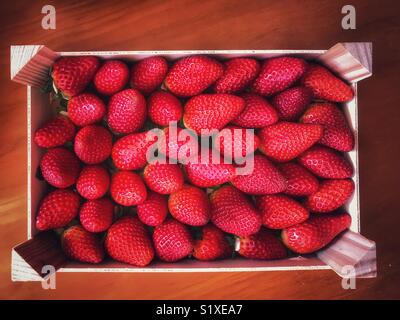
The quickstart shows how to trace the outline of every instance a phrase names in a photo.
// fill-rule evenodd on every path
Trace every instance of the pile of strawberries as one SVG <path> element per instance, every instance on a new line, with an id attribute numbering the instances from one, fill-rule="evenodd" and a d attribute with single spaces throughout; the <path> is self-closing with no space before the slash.
<path id="1" fill-rule="evenodd" d="M 201 260 L 212 260 L 231 257 L 235 254 L 252 259 L 280 259 L 295 254 L 307 254 L 323 248 L 351 224 L 351 217 L 342 207 L 354 193 L 353 168 L 345 154 L 354 148 L 353 133 L 339 104 L 354 99 L 351 87 L 321 65 L 295 57 L 278 57 L 260 61 L 253 58 L 237 58 L 221 61 L 208 56 L 196 55 L 169 62 L 161 56 L 148 57 L 130 66 L 121 60 L 100 61 L 96 56 L 62 57 L 52 67 L 51 76 L 57 96 L 67 101 L 67 108 L 36 131 L 33 141 L 40 147 L 48 149 L 40 161 L 40 175 L 49 185 L 49 192 L 42 200 L 36 216 L 37 230 L 61 229 L 62 248 L 69 258 L 87 263 L 99 263 L 108 256 L 115 260 L 137 266 L 146 266 L 156 259 L 173 262 L 189 257 Z M 246 144 L 246 140 L 222 140 L 217 150 L 223 156 L 230 157 L 237 148 L 245 156 L 254 157 L 254 169 L 245 175 L 236 173 L 240 164 L 208 161 L 148 163 L 146 153 L 152 141 L 147 135 L 149 128 L 162 128 L 167 142 L 163 151 L 169 159 L 179 159 L 184 142 L 170 139 L 168 124 L 179 122 L 178 133 L 187 127 L 200 136 L 204 129 L 242 131 L 244 136 L 250 133 L 245 129 L 253 129 L 251 149 Z"/>

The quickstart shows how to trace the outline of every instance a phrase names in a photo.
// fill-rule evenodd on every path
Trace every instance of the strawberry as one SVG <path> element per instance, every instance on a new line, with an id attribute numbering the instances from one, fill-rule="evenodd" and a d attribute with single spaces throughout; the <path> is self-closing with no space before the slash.
<path id="1" fill-rule="evenodd" d="M 211 209 L 211 220 L 213 224 L 225 232 L 240 236 L 247 236 L 256 233 L 260 229 L 261 223 L 261 217 L 258 211 L 256 210 L 251 201 L 245 194 L 232 186 L 226 185 L 216 190 L 210 195 Z"/>
<path id="2" fill-rule="evenodd" d="M 283 244 L 277 239 L 272 231 L 262 228 L 258 233 L 248 236 L 241 237 L 237 239 L 236 251 L 243 257 L 250 259 L 260 259 L 264 260 L 281 259 L 285 258 L 287 254 L 286 250 Z"/>
<path id="3" fill-rule="evenodd" d="M 67 117 L 60 115 L 48 121 L 41 127 L 35 132 L 34 138 L 34 142 L 40 147 L 45 148 L 49 148 L 56 147 L 64 145 L 68 141 L 72 140 L 75 134 L 75 128 L 73 124 Z"/>
<path id="4" fill-rule="evenodd" d="M 295 163 L 284 163 L 279 166 L 280 171 L 286 179 L 287 183 L 287 187 L 283 193 L 293 196 L 305 196 L 310 195 L 316 192 L 319 187 L 319 183 L 317 178 L 313 174 L 303 167 Z"/>
<path id="5" fill-rule="evenodd" d="M 162 57 L 158 56 L 153 57 L 145 58 L 134 65 L 131 71 L 131 80 L 130 80 L 132 88 L 136 88 L 145 94 L 151 93 L 153 91 L 162 84 L 168 70 L 168 65 L 166 60 Z"/>
<path id="6" fill-rule="evenodd" d="M 188 256 L 192 253 L 193 249 L 193 242 L 192 237 L 189 231 L 186 226 L 181 223 L 177 221 L 172 219 L 168 219 L 162 224 L 154 228 L 153 241 L 156 253 L 159 258 L 163 261 L 170 262 L 174 262 L 182 259 Z"/>
<path id="7" fill-rule="evenodd" d="M 102 199 L 90 200 L 87 201 L 81 206 L 79 215 L 81 224 L 87 231 L 96 233 L 106 231 L 111 225 L 113 220 L 114 212 L 114 205 L 112 201 L 107 198 L 100 198 Z"/>
<path id="8" fill-rule="evenodd" d="M 238 157 L 246 157 L 251 154 L 255 152 L 259 145 L 260 139 L 254 134 L 254 130 L 246 129 L 234 126 L 227 126 L 218 133 L 213 140 L 214 148 L 224 157 L 228 159 L 234 159 Z"/>
<path id="9" fill-rule="evenodd" d="M 150 147 L 155 143 L 156 139 L 149 139 L 151 138 L 146 130 L 146 132 L 135 133 L 127 135 L 117 140 L 114 144 L 112 148 L 111 156 L 114 164 L 118 169 L 123 170 L 137 170 L 143 168 L 147 164 L 147 160 L 146 155 L 149 147 Z"/>
<path id="10" fill-rule="evenodd" d="M 313 216 L 308 220 L 300 224 L 287 228 L 282 231 L 282 239 L 285 245 L 291 250 L 297 253 L 304 254 L 312 253 L 326 246 L 339 234 L 350 227 L 351 221 L 351 216 L 347 213 L 343 212 L 338 214 L 316 215 Z"/>
<path id="11" fill-rule="evenodd" d="M 80 126 L 84 126 L 100 122 L 106 113 L 106 108 L 104 102 L 99 98 L 95 95 L 90 93 L 84 93 L 76 96 L 71 99 L 68 104 L 68 115 L 71 120 L 75 125 Z"/>
<path id="12" fill-rule="evenodd" d="M 201 189 L 191 185 L 185 185 L 182 189 L 178 191 L 171 194 L 168 201 L 168 207 L 171 214 L 175 219 L 185 224 L 193 226 L 202 226 L 207 224 L 210 218 L 210 206 L 208 197 L 205 191 Z"/>
<path id="13" fill-rule="evenodd" d="M 168 205 L 166 197 L 157 193 L 150 191 L 145 201 L 137 206 L 137 214 L 140 221 L 149 226 L 156 226 L 160 225 L 164 221 L 167 216 L 168 212 Z"/>
<path id="14" fill-rule="evenodd" d="M 65 227 L 67 225 L 77 216 L 80 204 L 80 199 L 79 195 L 72 191 L 68 189 L 60 189 L 51 192 L 42 199 L 37 215 L 36 220 L 36 228 L 41 231 Z"/>
<path id="15" fill-rule="evenodd" d="M 263 225 L 271 229 L 283 229 L 302 222 L 308 219 L 309 213 L 302 205 L 288 196 L 284 195 L 266 195 L 257 197 L 256 201 L 257 207 L 260 212 L 262 216 L 262 221 Z"/>
<path id="16" fill-rule="evenodd" d="M 205 56 L 189 56 L 179 60 L 172 66 L 167 75 L 164 84 L 168 90 L 178 96 L 185 97 L 198 95 L 214 83 L 218 79 L 223 75 L 223 67 L 220 62 Z"/>
<path id="17" fill-rule="evenodd" d="M 90 56 L 83 57 L 62 57 L 53 64 L 52 76 L 55 86 L 68 98 L 72 97 L 82 92 L 93 78 L 100 64 L 98 58 Z"/>
<path id="18" fill-rule="evenodd" d="M 121 171 L 116 173 L 112 176 L 110 189 L 111 195 L 115 202 L 121 205 L 126 206 L 132 206 L 137 205 L 143 203 L 146 199 L 147 195 L 147 191 L 145 186 L 141 178 L 138 174 L 128 171 Z"/>
<path id="19" fill-rule="evenodd" d="M 254 195 L 269 194 L 278 193 L 283 192 L 286 188 L 286 183 L 285 179 L 278 169 L 263 155 L 254 155 L 254 167 L 251 173 L 248 173 L 240 175 L 236 175 L 231 181 L 231 182 L 235 187 L 243 192 Z"/>
<path id="20" fill-rule="evenodd" d="M 274 125 L 261 129 L 258 135 L 261 139 L 261 143 L 258 149 L 263 153 L 278 162 L 285 162 L 294 159 L 314 144 L 322 137 L 323 129 L 321 125 L 307 124 L 302 124 L 286 122 L 280 122 Z"/>
<path id="21" fill-rule="evenodd" d="M 343 113 L 335 104 L 322 102 L 323 103 L 315 103 L 310 106 L 301 118 L 300 121 L 304 123 L 321 124 L 324 128 L 324 133 L 319 143 L 337 150 L 339 151 L 348 152 L 354 148 L 354 136 L 348 124 L 345 116 Z"/>
<path id="22" fill-rule="evenodd" d="M 333 211 L 337 209 L 343 205 L 352 195 L 354 191 L 355 186 L 353 181 L 349 179 L 334 179 L 332 180 L 326 180 L 321 183 L 318 191 L 308 197 L 305 202 L 305 206 L 310 210 L 314 212 L 321 212 L 321 213 Z"/>
<path id="23" fill-rule="evenodd" d="M 141 223 L 137 217 L 128 216 L 124 216 L 113 224 L 108 231 L 105 240 L 105 247 L 109 256 L 115 260 L 137 266 L 143 267 L 149 264 L 154 259 L 154 249 L 148 232 L 142 222 Z"/>
<path id="24" fill-rule="evenodd" d="M 80 163 L 77 157 L 73 153 L 66 149 L 61 147 L 57 147 L 59 148 L 49 149 L 46 153 L 41 160 L 40 165 L 41 172 L 45 180 L 51 185 L 57 188 L 66 188 L 72 186 L 76 181 L 80 172 Z"/>
<path id="25" fill-rule="evenodd" d="M 284 90 L 289 87 L 295 82 L 302 77 L 306 70 L 307 63 L 302 59 L 290 57 L 278 57 L 265 60 L 262 65 L 258 76 L 253 83 L 252 87 L 252 91 L 264 96 L 269 96 Z"/>
<path id="26" fill-rule="evenodd" d="M 201 129 L 206 129 L 210 130 L 215 129 L 219 130 L 223 128 L 231 121 L 237 117 L 243 110 L 245 106 L 244 99 L 233 95 L 225 94 L 201 94 L 190 99 L 186 104 L 184 110 L 183 120 L 186 127 L 193 130 L 198 134 L 202 134 Z"/>
<path id="27" fill-rule="evenodd" d="M 286 121 L 296 121 L 299 117 L 305 110 L 313 98 L 311 89 L 304 87 L 298 86 L 287 89 L 278 94 L 273 98 L 271 102 L 278 112 L 280 119 Z"/>
<path id="28" fill-rule="evenodd" d="M 147 111 L 146 106 L 146 102 L 142 94 L 138 91 L 134 89 L 126 89 L 115 94 L 111 97 L 108 106 L 108 110 L 107 119 L 109 127 L 115 132 L 124 134 L 137 132 L 142 128 L 146 119 Z"/>
<path id="29" fill-rule="evenodd" d="M 100 94 L 109 96 L 114 94 L 122 90 L 126 85 L 128 81 L 129 77 L 129 69 L 127 65 L 123 62 L 118 60 L 108 60 L 101 66 L 95 75 L 93 82 L 96 89 Z"/>
<path id="30" fill-rule="evenodd" d="M 98 199 L 104 196 L 109 189 L 110 181 L 110 177 L 108 171 L 103 167 L 99 165 L 90 165 L 83 167 L 76 183 L 76 188 L 80 195 L 85 198 L 91 200 Z"/>
<path id="31" fill-rule="evenodd" d="M 267 100 L 260 96 L 256 94 L 252 93 L 245 93 L 240 96 L 245 100 L 245 107 L 243 111 L 231 123 L 241 127 L 248 128 L 260 128 L 268 126 L 273 124 L 278 121 L 278 115 L 276 111 L 273 107 Z"/>
<path id="32" fill-rule="evenodd" d="M 164 134 L 161 138 L 159 142 L 158 149 L 160 153 L 166 156 L 171 159 L 177 160 L 178 159 L 180 163 L 186 163 L 186 160 L 197 155 L 198 151 L 198 137 L 193 131 L 188 129 L 184 129 L 177 127 L 176 132 L 170 130 L 170 126 L 163 129 Z"/>
<path id="33" fill-rule="evenodd" d="M 219 163 L 215 163 L 212 158 L 212 153 L 210 152 L 208 158 L 201 157 L 201 154 L 193 158 L 184 166 L 188 180 L 194 185 L 200 187 L 204 188 L 216 186 L 228 182 L 235 174 L 235 169 L 233 165 L 228 163 L 224 163 L 222 158 L 219 158 Z"/>
<path id="34" fill-rule="evenodd" d="M 334 102 L 346 102 L 352 100 L 354 96 L 354 93 L 352 89 L 349 85 L 333 74 L 326 68 L 320 65 L 316 64 L 310 64 L 304 76 L 301 81 L 303 85 L 311 89 L 313 93 L 315 99 L 319 99 L 326 100 Z"/>
<path id="35" fill-rule="evenodd" d="M 208 261 L 224 258 L 226 258 L 232 255 L 232 249 L 224 233 L 219 229 L 211 224 L 209 224 L 201 228 L 201 239 L 195 240 L 194 244 L 193 257 L 197 259 L 197 260 Z"/>
<path id="36" fill-rule="evenodd" d="M 102 126 L 96 125 L 90 125 L 80 129 L 75 137 L 74 145 L 74 149 L 75 153 L 81 161 L 87 164 L 96 164 L 100 163 L 104 161 L 110 156 L 112 148 L 112 136 L 110 132 Z"/>
<path id="37" fill-rule="evenodd" d="M 260 66 L 257 60 L 250 58 L 234 58 L 224 62 L 224 73 L 217 81 L 214 85 L 214 91 L 217 93 L 234 93 L 243 90 L 249 83 L 253 81 L 258 74 Z"/>
<path id="38" fill-rule="evenodd" d="M 104 258 L 104 250 L 99 237 L 96 235 L 87 231 L 79 225 L 75 225 L 67 229 L 62 235 L 61 242 L 64 253 L 70 258 L 81 262 L 92 263 L 100 263 Z"/>
<path id="39" fill-rule="evenodd" d="M 331 149 L 325 147 L 319 146 L 314 146 L 301 154 L 298 159 L 299 163 L 316 175 L 321 178 L 336 179 L 341 179 L 350 178 L 353 174 L 353 168 L 351 163 L 343 156 L 337 152 Z"/>
<path id="40" fill-rule="evenodd" d="M 148 114 L 151 121 L 157 125 L 162 126 L 168 126 L 170 122 L 175 121 L 179 121 L 182 117 L 183 113 L 183 109 L 180 101 L 176 97 L 169 93 L 161 91 L 153 92 L 148 101 Z"/>
<path id="41" fill-rule="evenodd" d="M 163 163 L 156 162 L 147 165 L 144 170 L 143 175 L 144 180 L 149 189 L 161 194 L 170 194 L 179 190 L 183 187 L 184 181 L 184 177 L 179 165 L 175 164 Z"/>

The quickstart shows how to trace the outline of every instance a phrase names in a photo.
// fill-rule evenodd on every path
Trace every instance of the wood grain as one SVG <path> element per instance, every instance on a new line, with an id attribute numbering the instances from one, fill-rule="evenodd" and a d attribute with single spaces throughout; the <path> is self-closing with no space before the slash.
<path id="1" fill-rule="evenodd" d="M 341 30 L 341 7 L 347 3 L 343 1 L 109 1 L 52 1 L 57 10 L 57 30 L 41 30 L 41 2 L 13 1 L 12 4 L 0 2 L 1 79 L 0 134 L 1 138 L 0 151 L 1 180 L 0 185 L 0 224 L 2 240 L 0 244 L 0 298 L 66 298 L 175 299 L 204 298 L 263 299 L 286 298 L 400 298 L 400 261 L 398 253 L 400 242 L 397 232 L 400 221 L 398 195 L 398 160 L 400 153 L 398 146 L 399 133 L 397 127 L 400 120 L 398 80 L 400 69 L 400 48 L 398 40 L 400 34 L 399 5 L 396 1 L 351 1 L 357 12 L 357 30 Z M 10 44 L 43 44 L 58 51 L 106 50 L 243 49 L 325 49 L 338 42 L 349 42 L 368 41 L 374 45 L 374 77 L 362 81 L 358 87 L 361 195 L 361 231 L 366 237 L 376 241 L 378 253 L 378 278 L 357 280 L 357 290 L 343 290 L 338 276 L 330 270 L 313 271 L 199 274 L 115 274 L 57 273 L 57 290 L 42 290 L 40 283 L 12 283 L 10 279 L 11 247 L 26 240 L 26 88 L 9 80 Z"/>

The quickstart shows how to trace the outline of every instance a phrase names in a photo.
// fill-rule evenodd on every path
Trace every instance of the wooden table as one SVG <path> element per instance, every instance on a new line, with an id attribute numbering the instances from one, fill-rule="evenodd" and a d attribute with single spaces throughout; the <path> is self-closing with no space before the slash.
<path id="1" fill-rule="evenodd" d="M 357 30 L 345 30 L 341 29 L 341 8 L 348 2 L 340 1 L 248 1 L 90 1 L 53 1 L 57 11 L 56 31 L 41 29 L 41 1 L 24 1 L 0 2 L 1 77 L 0 134 L 0 166 L 1 170 L 0 189 L 0 298 L 96 298 L 149 299 L 202 298 L 263 299 L 400 298 L 400 243 L 399 138 L 400 110 L 399 103 L 400 45 L 400 6 L 398 1 L 350 1 L 357 9 Z M 10 279 L 10 255 L 12 246 L 26 240 L 26 88 L 9 80 L 9 45 L 14 44 L 44 44 L 57 51 L 106 50 L 205 49 L 327 49 L 336 42 L 373 41 L 374 76 L 360 83 L 359 96 L 362 234 L 378 243 L 378 278 L 357 280 L 357 290 L 343 290 L 338 276 L 331 271 L 310 271 L 242 273 L 146 274 L 57 274 L 57 290 L 42 290 L 40 283 L 12 283 Z"/>

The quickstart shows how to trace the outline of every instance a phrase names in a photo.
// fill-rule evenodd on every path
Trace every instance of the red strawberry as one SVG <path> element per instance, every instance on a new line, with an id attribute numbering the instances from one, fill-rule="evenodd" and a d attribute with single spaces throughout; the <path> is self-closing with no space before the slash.
<path id="1" fill-rule="evenodd" d="M 36 219 L 36 228 L 41 231 L 52 229 L 61 228 L 65 226 L 71 222 L 78 214 L 80 203 L 80 199 L 79 195 L 72 191 L 67 189 L 63 189 L 59 190 L 55 190 L 44 197 L 40 205 Z"/>
<path id="2" fill-rule="evenodd" d="M 210 216 L 210 206 L 208 197 L 205 191 L 199 188 L 195 187 L 191 185 L 185 185 L 182 189 L 178 191 L 171 194 L 168 201 L 168 207 L 171 214 L 175 219 L 185 224 L 193 226 L 202 226 L 208 223 Z"/>
<path id="3" fill-rule="evenodd" d="M 262 216 L 262 221 L 263 225 L 271 229 L 283 229 L 302 222 L 308 219 L 309 213 L 302 205 L 288 196 L 284 195 L 266 195 L 256 198 L 257 207 L 260 212 Z"/>
<path id="4" fill-rule="evenodd" d="M 316 251 L 326 246 L 339 234 L 350 227 L 351 221 L 351 216 L 347 213 L 339 213 L 341 214 L 314 215 L 308 220 L 302 223 L 288 228 L 282 231 L 282 240 L 289 249 L 297 253 L 304 254 L 308 254 Z"/>
<path id="5" fill-rule="evenodd" d="M 144 225 L 140 222 L 138 218 L 130 216 L 124 216 L 113 224 L 108 231 L 105 241 L 105 248 L 110 257 L 118 261 L 141 267 L 148 265 L 154 259 L 154 251 L 149 234 Z"/>
<path id="6" fill-rule="evenodd" d="M 49 149 L 46 153 L 41 160 L 40 165 L 41 171 L 44 178 L 49 184 L 57 188 L 66 188 L 73 185 L 76 181 L 78 177 L 80 170 L 80 164 L 78 159 L 73 153 L 68 150 L 64 148 L 58 147 L 60 148 Z"/>
<path id="7" fill-rule="evenodd" d="M 168 212 L 168 205 L 166 197 L 157 193 L 150 191 L 145 201 L 137 206 L 137 211 L 138 217 L 140 221 L 147 225 L 151 226 L 155 226 L 160 225 L 164 221 L 167 216 Z"/>
<path id="8" fill-rule="evenodd" d="M 237 117 L 243 110 L 245 106 L 245 101 L 241 98 L 233 95 L 225 94 L 201 94 L 190 99 L 186 104 L 184 110 L 183 120 L 186 127 L 194 130 L 198 134 L 202 134 L 201 129 L 206 129 L 210 130 L 215 129 L 219 130 L 223 128 L 231 121 Z"/>
<path id="9" fill-rule="evenodd" d="M 234 58 L 229 60 L 224 63 L 224 73 L 217 81 L 214 85 L 214 91 L 217 93 L 234 93 L 243 90 L 250 82 L 254 80 L 258 73 L 260 67 L 258 61 L 254 59 L 250 58 Z"/>
<path id="10" fill-rule="evenodd" d="M 146 155 L 148 150 L 157 140 L 152 138 L 147 131 L 145 132 L 135 133 L 127 135 L 117 140 L 114 144 L 112 148 L 111 156 L 114 164 L 118 169 L 123 170 L 135 170 L 143 168 L 147 164 L 147 160 Z"/>
<path id="11" fill-rule="evenodd" d="M 147 195 L 147 191 L 145 186 L 141 178 L 138 174 L 128 171 L 121 171 L 116 173 L 112 176 L 110 189 L 111 195 L 115 202 L 124 206 L 132 206 L 137 205 L 143 203 L 146 199 Z"/>
<path id="12" fill-rule="evenodd" d="M 108 60 L 101 66 L 95 75 L 94 80 L 94 85 L 96 89 L 100 94 L 105 95 L 112 95 L 122 90 L 126 85 L 128 81 L 129 77 L 129 69 L 127 65 L 123 62 L 118 60 Z"/>
<path id="13" fill-rule="evenodd" d="M 247 157 L 250 154 L 254 153 L 258 147 L 260 142 L 259 138 L 254 134 L 254 130 L 248 129 L 244 129 L 239 127 L 233 126 L 227 126 L 218 133 L 213 140 L 214 147 L 220 154 L 228 159 L 235 159 Z"/>
<path id="14" fill-rule="evenodd" d="M 217 79 L 221 77 L 223 73 L 223 68 L 220 62 L 205 56 L 190 56 L 181 59 L 176 62 L 169 71 L 164 82 L 165 86 L 175 95 L 185 97 L 198 95 L 214 83 Z"/>
<path id="15" fill-rule="evenodd" d="M 295 163 L 284 163 L 279 166 L 279 169 L 286 179 L 287 183 L 287 187 L 283 193 L 293 196 L 306 196 L 315 193 L 319 187 L 319 183 L 317 178 L 313 174 L 303 167 Z"/>
<path id="16" fill-rule="evenodd" d="M 168 127 L 163 129 L 164 133 L 159 142 L 158 150 L 159 150 L 161 154 L 166 155 L 170 159 L 178 159 L 180 163 L 186 163 L 186 159 L 187 160 L 198 154 L 198 137 L 193 131 L 188 129 L 184 129 L 177 127 L 176 131 L 170 129 L 172 128 Z"/>
<path id="17" fill-rule="evenodd" d="M 193 257 L 199 260 L 205 261 L 209 261 L 218 259 L 222 258 L 226 258 L 232 255 L 232 249 L 230 245 L 223 232 L 219 229 L 211 224 L 208 224 L 201 229 L 201 239 L 195 240 L 194 245 Z"/>
<path id="18" fill-rule="evenodd" d="M 103 167 L 99 165 L 91 165 L 83 167 L 76 183 L 76 188 L 80 195 L 85 198 L 91 200 L 98 199 L 104 196 L 107 191 L 108 191 L 110 183 L 110 178 L 107 170 Z"/>
<path id="19" fill-rule="evenodd" d="M 148 112 L 150 120 L 157 125 L 162 126 L 168 126 L 170 122 L 175 121 L 179 121 L 182 117 L 183 113 L 183 109 L 180 101 L 174 96 L 170 93 L 161 91 L 153 92 L 148 101 Z"/>
<path id="20" fill-rule="evenodd" d="M 72 97 L 82 92 L 93 78 L 100 64 L 98 58 L 90 56 L 83 57 L 63 57 L 59 59 L 54 63 L 52 71 L 52 76 L 55 86 L 67 97 Z"/>
<path id="21" fill-rule="evenodd" d="M 286 121 L 294 121 L 298 119 L 300 115 L 304 112 L 306 108 L 311 101 L 313 97 L 312 92 L 309 88 L 299 86 L 290 88 L 280 93 L 273 98 L 271 102 L 273 106 L 277 109 L 280 119 Z"/>
<path id="22" fill-rule="evenodd" d="M 314 212 L 328 212 L 333 211 L 337 209 L 343 205 L 352 195 L 354 191 L 354 182 L 349 179 L 335 179 L 333 180 L 326 180 L 321 183 L 318 191 L 311 195 L 306 199 L 305 206 L 310 210 Z"/>
<path id="23" fill-rule="evenodd" d="M 162 224 L 158 226 L 154 229 L 153 237 L 153 241 L 156 253 L 159 258 L 163 261 L 170 262 L 174 262 L 182 259 L 186 257 L 192 253 L 193 249 L 193 241 L 190 233 L 186 226 L 179 222 L 173 219 L 169 219 Z"/>
<path id="24" fill-rule="evenodd" d="M 112 136 L 110 132 L 102 126 L 96 125 L 90 125 L 80 129 L 75 137 L 74 148 L 75 153 L 81 161 L 87 164 L 96 164 L 100 163 L 104 161 L 110 156 L 112 147 Z"/>
<path id="25" fill-rule="evenodd" d="M 80 225 L 75 225 L 66 230 L 62 235 L 61 244 L 62 242 L 62 248 L 65 254 L 70 258 L 81 262 L 92 263 L 100 263 L 104 258 L 104 250 L 102 246 L 101 242 L 98 236 L 85 230 Z"/>
<path id="26" fill-rule="evenodd" d="M 284 246 L 274 235 L 272 231 L 266 229 L 262 229 L 257 233 L 249 236 L 241 237 L 237 240 L 237 246 L 236 251 L 242 256 L 249 259 L 260 259 L 265 260 L 280 259 L 284 258 L 288 255 Z"/>
<path id="27" fill-rule="evenodd" d="M 291 123 L 289 122 L 281 122 L 262 129 L 258 134 L 261 140 L 261 143 L 259 148 L 264 154 L 277 161 L 281 162 L 290 161 L 298 156 L 313 145 L 322 137 L 323 129 L 321 125 Z"/>
<path id="28" fill-rule="evenodd" d="M 298 58 L 288 57 L 278 57 L 265 60 L 261 67 L 259 75 L 255 80 L 252 86 L 252 91 L 264 96 L 269 96 L 284 90 L 290 86 L 295 82 L 302 77 L 306 69 L 307 63 L 303 60 Z"/>
<path id="29" fill-rule="evenodd" d="M 60 115 L 55 118 L 48 121 L 41 127 L 35 132 L 34 138 L 34 142 L 40 147 L 45 148 L 49 148 L 61 146 L 67 142 L 73 139 L 75 132 L 75 128 L 72 122 L 66 117 Z"/>
<path id="30" fill-rule="evenodd" d="M 349 160 L 348 160 L 334 150 L 325 147 L 319 146 L 314 146 L 303 153 L 298 159 L 299 163 L 316 175 L 322 178 L 338 179 L 342 179 L 349 178 L 353 175 L 353 168 Z"/>
<path id="31" fill-rule="evenodd" d="M 82 225 L 87 231 L 92 232 L 102 232 L 108 229 L 111 225 L 113 220 L 114 212 L 114 206 L 111 200 L 107 198 L 100 198 L 102 199 L 90 200 L 83 204 L 80 210 L 80 221 Z"/>
<path id="32" fill-rule="evenodd" d="M 106 113 L 106 109 L 105 105 L 102 100 L 93 94 L 89 93 L 84 93 L 74 97 L 69 101 L 68 106 L 68 115 L 71 120 L 75 125 L 80 126 L 84 126 L 88 125 L 93 124 L 102 120 Z"/>
<path id="33" fill-rule="evenodd" d="M 273 124 L 278 121 L 278 115 L 276 111 L 271 104 L 269 104 L 267 100 L 260 96 L 256 94 L 252 93 L 245 93 L 240 96 L 245 100 L 245 107 L 243 111 L 231 122 L 234 124 L 246 128 L 260 128 L 268 126 Z"/>
<path id="34" fill-rule="evenodd" d="M 260 229 L 261 223 L 261 217 L 258 211 L 256 210 L 251 201 L 246 195 L 237 189 L 229 185 L 226 185 L 216 190 L 210 195 L 211 209 L 211 222 L 225 232 L 240 236 L 247 236 L 256 233 Z"/>
<path id="35" fill-rule="evenodd" d="M 153 91 L 162 84 L 168 70 L 168 65 L 166 60 L 163 57 L 155 56 L 153 57 L 145 58 L 134 65 L 131 72 L 131 86 L 137 89 L 146 94 L 147 94 Z"/>
<path id="36" fill-rule="evenodd" d="M 345 102 L 349 101 L 353 99 L 354 93 L 351 87 L 343 81 L 334 75 L 326 68 L 322 66 L 315 64 L 310 64 L 302 80 L 302 84 L 312 90 L 314 98 L 326 100 L 336 102 Z"/>
<path id="37" fill-rule="evenodd" d="M 163 194 L 170 194 L 179 190 L 183 187 L 184 181 L 184 177 L 179 165 L 175 164 L 163 163 L 156 162 L 147 165 L 144 170 L 143 177 L 146 184 L 150 189 L 158 193 Z"/>
<path id="38" fill-rule="evenodd" d="M 138 91 L 134 89 L 128 89 L 121 91 L 111 97 L 108 106 L 108 112 L 107 116 L 108 124 L 113 131 L 117 133 L 124 133 L 124 134 L 137 132 L 142 128 L 146 119 L 147 112 L 146 107 L 146 102 L 142 94 Z"/>
<path id="39" fill-rule="evenodd" d="M 219 158 L 219 163 L 215 163 L 212 158 L 212 154 L 211 151 L 209 157 L 203 159 L 200 153 L 198 156 L 194 157 L 184 166 L 188 180 L 194 185 L 200 187 L 204 188 L 216 186 L 228 182 L 235 174 L 235 169 L 233 165 L 229 163 L 224 163 L 222 158 Z"/>
<path id="40" fill-rule="evenodd" d="M 234 186 L 243 192 L 254 195 L 278 193 L 283 192 L 286 188 L 286 183 L 285 179 L 278 169 L 263 155 L 254 155 L 254 167 L 252 172 L 240 175 L 236 175 L 231 181 Z"/>
<path id="41" fill-rule="evenodd" d="M 324 133 L 319 143 L 340 151 L 347 152 L 351 151 L 354 147 L 354 136 L 348 124 L 345 116 L 341 110 L 334 104 L 330 103 L 313 103 L 307 110 L 301 118 L 300 121 L 304 123 L 321 124 L 324 128 Z"/>

